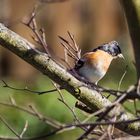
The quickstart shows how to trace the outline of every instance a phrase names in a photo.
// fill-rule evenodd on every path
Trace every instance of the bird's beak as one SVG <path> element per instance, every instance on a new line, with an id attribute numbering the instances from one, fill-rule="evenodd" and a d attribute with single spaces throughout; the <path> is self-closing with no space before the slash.
<path id="1" fill-rule="evenodd" d="M 124 59 L 125 60 L 124 56 L 121 54 L 119 54 L 118 57 Z"/>

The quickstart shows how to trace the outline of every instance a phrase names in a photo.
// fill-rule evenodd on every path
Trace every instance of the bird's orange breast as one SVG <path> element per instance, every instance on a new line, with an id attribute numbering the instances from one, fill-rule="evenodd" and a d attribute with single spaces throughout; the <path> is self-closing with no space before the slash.
<path id="1" fill-rule="evenodd" d="M 106 52 L 101 50 L 96 50 L 98 51 L 94 52 L 87 53 L 82 57 L 86 59 L 86 61 L 87 65 L 88 65 L 97 69 L 98 69 L 102 70 L 106 72 L 108 69 L 113 58 L 111 55 Z"/>

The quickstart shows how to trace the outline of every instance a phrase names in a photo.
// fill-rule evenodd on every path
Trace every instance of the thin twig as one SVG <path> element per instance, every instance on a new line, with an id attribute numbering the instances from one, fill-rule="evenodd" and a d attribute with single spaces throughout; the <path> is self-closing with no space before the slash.
<path id="1" fill-rule="evenodd" d="M 75 55 L 65 44 L 61 42 L 61 44 L 64 48 L 65 49 L 68 51 L 68 56 L 72 58 L 73 60 L 77 61 L 78 59 Z"/>
<path id="2" fill-rule="evenodd" d="M 32 111 L 24 107 L 22 107 L 18 105 L 10 104 L 11 103 L 0 102 L 0 106 L 1 105 L 8 107 L 11 107 L 19 110 L 20 111 L 26 112 L 27 113 L 35 117 L 36 117 L 41 121 L 45 123 L 50 125 L 51 126 L 55 128 L 59 128 L 63 126 L 64 124 L 61 123 L 55 120 L 52 120 L 52 119 L 42 115 L 41 113 L 40 116 L 42 116 L 41 119 L 37 117 L 39 116 L 37 115 Z"/>
<path id="3" fill-rule="evenodd" d="M 120 88 L 123 80 L 127 72 L 128 66 L 129 65 L 127 65 L 123 74 L 120 80 L 118 85 L 118 89 L 116 90 L 120 91 Z"/>
<path id="4" fill-rule="evenodd" d="M 73 36 L 68 30 L 67 32 L 74 45 L 71 45 L 72 48 L 75 52 L 78 51 L 78 46 L 74 38 L 74 34 Z"/>
<path id="5" fill-rule="evenodd" d="M 88 122 L 90 123 L 78 124 L 74 124 L 66 125 L 53 131 L 49 133 L 45 134 L 44 135 L 33 138 L 28 139 L 30 140 L 36 140 L 44 138 L 57 134 L 62 133 L 62 132 L 72 130 L 78 127 L 94 126 L 102 125 L 106 126 L 107 125 L 118 125 L 122 123 L 126 124 L 133 123 L 139 121 L 140 121 L 140 118 L 136 118 L 138 119 L 127 120 L 119 121 L 113 121 L 99 122 L 93 122 L 95 123 L 91 122 L 92 123 Z"/>
<path id="6" fill-rule="evenodd" d="M 78 46 L 74 38 L 74 34 L 73 36 L 68 30 L 67 34 L 68 32 L 68 35 L 72 42 L 72 44 L 67 40 L 60 36 L 58 36 L 61 40 L 62 41 L 65 43 L 60 42 L 62 43 L 60 44 L 68 51 L 68 55 L 76 61 L 78 61 L 80 59 L 81 55 L 81 51 Z"/>
<path id="7" fill-rule="evenodd" d="M 33 105 L 29 105 L 29 107 L 39 119 L 40 121 L 42 118 L 42 116 Z"/>
<path id="8" fill-rule="evenodd" d="M 31 16 L 28 22 L 22 22 L 22 23 L 31 29 L 35 36 L 34 38 L 33 36 L 34 41 L 38 43 L 39 45 L 43 46 L 43 47 L 48 55 L 51 56 L 50 52 L 49 54 L 48 46 L 46 42 L 45 32 L 44 29 L 39 29 L 39 32 L 38 29 L 35 17 L 36 15 L 36 7 L 34 7 L 33 12 L 32 10 Z"/>
<path id="9" fill-rule="evenodd" d="M 0 120 L 4 123 L 13 134 L 16 134 L 14 135 L 18 137 L 17 138 L 21 139 L 19 134 L 14 130 L 12 126 L 10 126 L 8 122 L 1 116 L 0 115 Z"/>
<path id="10" fill-rule="evenodd" d="M 77 116 L 74 110 L 68 105 L 63 96 L 60 90 L 54 82 L 52 82 L 52 83 L 57 90 L 60 96 L 60 99 L 57 99 L 60 101 L 70 110 L 74 117 L 77 122 L 80 123 L 80 121 Z"/>
<path id="11" fill-rule="evenodd" d="M 24 127 L 20 135 L 20 137 L 21 139 L 27 130 L 28 126 L 28 121 L 26 120 Z"/>
<path id="12" fill-rule="evenodd" d="M 78 58 L 79 60 L 81 57 L 81 50 L 77 44 L 74 38 L 74 34 L 73 36 L 68 30 L 68 34 L 73 43 L 73 47 L 72 47 Z"/>
<path id="13" fill-rule="evenodd" d="M 97 140 L 104 140 L 107 135 L 107 132 L 103 133 L 102 136 Z"/>
<path id="14" fill-rule="evenodd" d="M 26 91 L 32 93 L 39 94 L 39 95 L 47 93 L 51 93 L 56 91 L 56 89 L 54 89 L 46 91 L 36 91 L 32 90 L 27 87 L 23 88 L 17 88 L 13 87 L 8 84 L 3 80 L 2 79 L 3 85 L 4 83 L 3 87 L 15 90 L 22 91 Z M 60 87 L 60 89 L 61 89 L 61 88 Z"/>
<path id="15" fill-rule="evenodd" d="M 119 97 L 123 94 L 126 94 L 127 95 L 125 99 L 125 100 L 128 99 L 134 100 L 135 99 L 140 99 L 140 95 L 137 93 L 135 89 L 136 89 L 136 86 L 135 85 L 131 86 L 128 90 L 124 91 L 120 91 L 111 89 L 105 89 L 105 88 L 94 85 L 94 88 L 91 84 L 91 87 L 88 88 L 93 88 L 95 90 L 99 92 L 106 92 L 117 97 Z M 42 94 L 46 94 L 51 93 L 57 91 L 57 89 L 53 89 L 46 91 L 36 91 L 29 89 L 27 88 L 29 87 L 21 88 L 16 88 L 9 85 L 3 80 L 2 81 L 4 85 L 2 86 L 10 89 L 22 91 L 26 91 L 37 94 L 41 95 Z M 63 87 L 59 87 L 60 91 L 61 90 L 65 89 Z M 89 84 L 86 86 L 90 86 Z"/>
<path id="16" fill-rule="evenodd" d="M 66 62 L 67 64 L 68 62 L 68 53 L 66 49 L 64 49 L 64 59 Z"/>
<path id="17" fill-rule="evenodd" d="M 104 119 L 106 115 L 107 117 L 107 115 L 120 101 L 121 103 L 121 99 L 122 101 L 126 96 L 127 95 L 123 95 L 117 99 L 116 99 L 115 103 L 116 102 L 115 104 L 105 108 L 107 109 L 103 112 L 101 112 L 102 113 L 96 121 L 96 122 L 94 123 L 99 122 L 103 119 Z M 90 127 L 85 133 L 80 136 L 77 140 L 81 140 L 88 136 L 88 134 L 90 134 L 96 126 L 97 125 L 94 125 Z M 100 114 L 100 110 L 99 112 Z"/>
<path id="18" fill-rule="evenodd" d="M 119 99 L 114 102 L 109 106 L 103 108 L 97 111 L 90 115 L 84 120 L 81 122 L 84 123 L 90 120 L 92 117 L 97 116 L 104 112 L 109 108 L 115 106 L 120 102 L 122 102 L 120 101 L 124 99 L 126 95 L 122 95 Z"/>

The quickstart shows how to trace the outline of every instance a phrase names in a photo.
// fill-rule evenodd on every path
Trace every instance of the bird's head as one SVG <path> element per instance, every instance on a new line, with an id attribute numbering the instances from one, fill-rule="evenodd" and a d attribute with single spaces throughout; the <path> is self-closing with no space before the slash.
<path id="1" fill-rule="evenodd" d="M 93 52 L 97 50 L 102 50 L 108 53 L 114 58 L 115 58 L 119 57 L 124 59 L 124 57 L 121 52 L 120 46 L 119 46 L 118 42 L 114 41 L 111 41 L 111 42 L 104 44 L 100 46 L 93 50 Z"/>

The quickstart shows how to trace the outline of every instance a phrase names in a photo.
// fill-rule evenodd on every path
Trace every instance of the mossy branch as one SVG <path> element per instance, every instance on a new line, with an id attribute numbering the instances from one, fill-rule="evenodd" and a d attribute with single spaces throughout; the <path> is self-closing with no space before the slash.
<path id="1" fill-rule="evenodd" d="M 82 82 L 78 80 L 66 70 L 60 66 L 50 57 L 45 53 L 43 53 L 35 49 L 34 45 L 29 42 L 28 41 L 17 34 L 10 30 L 2 24 L 0 22 L 0 45 L 8 49 L 17 55 L 30 64 L 42 73 L 47 76 L 52 80 L 68 91 L 70 93 L 76 98 L 92 109 L 94 111 L 101 109 L 104 107 L 109 106 L 112 104 L 109 100 L 104 97 L 99 93 L 97 91 L 90 88 Z M 133 135 L 140 135 L 140 123 L 136 122 L 135 123 L 127 124 L 123 124 L 116 125 L 116 127 L 123 131 Z M 112 111 L 107 115 L 112 116 L 118 114 L 118 120 L 121 120 L 119 121 L 134 119 L 134 115 L 127 113 L 126 114 L 121 106 L 120 107 L 121 109 L 117 112 L 112 109 Z"/>

